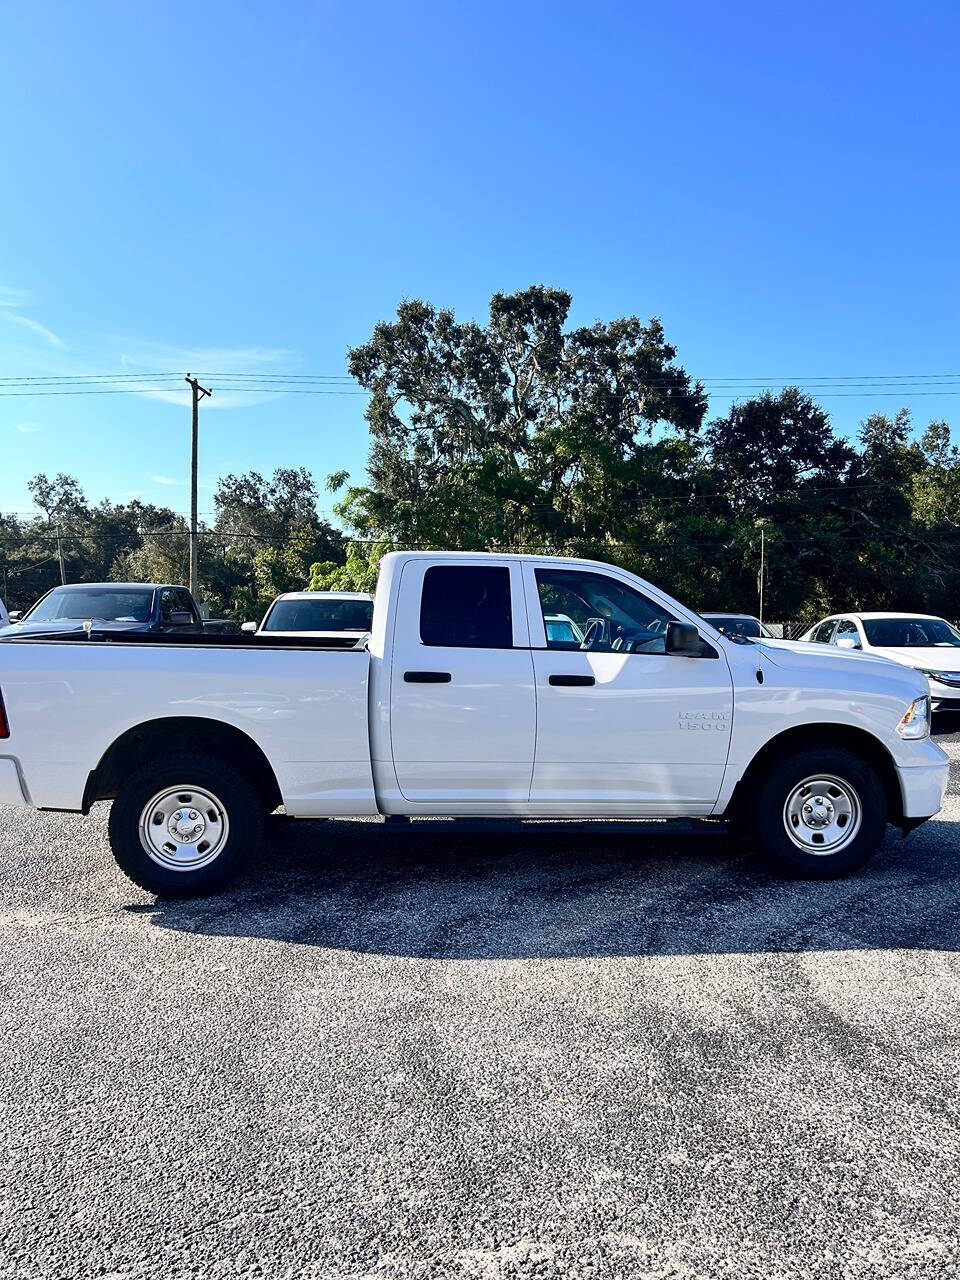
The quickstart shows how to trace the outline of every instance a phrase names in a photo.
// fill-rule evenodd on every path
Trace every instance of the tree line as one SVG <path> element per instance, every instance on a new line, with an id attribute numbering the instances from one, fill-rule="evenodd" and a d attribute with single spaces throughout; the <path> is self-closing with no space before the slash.
<path id="1" fill-rule="evenodd" d="M 764 611 L 770 618 L 810 620 L 837 609 L 900 608 L 960 616 L 960 457 L 944 421 L 916 431 L 907 410 L 866 416 L 854 442 L 836 434 L 826 410 L 798 387 L 772 390 L 733 405 L 724 416 L 709 418 L 705 387 L 683 368 L 659 321 L 624 317 L 577 328 L 567 326 L 572 297 L 562 290 L 535 286 L 514 294 L 494 294 L 487 324 L 459 323 L 452 312 L 418 300 L 402 302 L 395 319 L 377 325 L 369 342 L 348 352 L 350 373 L 370 395 L 367 413 L 371 442 L 365 484 L 351 484 L 345 472 L 327 477 L 340 527 L 320 517 L 318 484 L 305 468 L 224 477 L 214 494 L 214 518 L 200 540 L 202 594 L 218 612 L 238 618 L 256 618 L 276 592 L 301 587 L 370 589 L 383 551 L 397 547 L 523 550 L 595 557 L 628 567 L 700 609 L 757 610 L 761 529 L 765 546 Z M 28 603 L 59 578 L 55 525 L 70 530 L 63 544 L 70 579 L 186 580 L 188 546 L 185 519 L 168 509 L 140 503 L 89 505 L 75 479 L 40 475 L 30 483 L 38 515 L 0 518 L 0 555 L 14 607 Z"/>

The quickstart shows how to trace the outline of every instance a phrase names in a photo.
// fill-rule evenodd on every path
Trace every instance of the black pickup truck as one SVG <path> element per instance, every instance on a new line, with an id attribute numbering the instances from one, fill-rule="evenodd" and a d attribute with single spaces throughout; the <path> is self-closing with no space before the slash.
<path id="1" fill-rule="evenodd" d="M 127 583 L 87 583 L 57 586 L 46 593 L 21 617 L 11 613 L 11 626 L 0 628 L 0 636 L 47 635 L 83 631 L 85 622 L 92 622 L 98 631 L 112 631 L 144 634 L 203 633 L 204 624 L 192 595 L 185 587 L 169 584 Z"/>

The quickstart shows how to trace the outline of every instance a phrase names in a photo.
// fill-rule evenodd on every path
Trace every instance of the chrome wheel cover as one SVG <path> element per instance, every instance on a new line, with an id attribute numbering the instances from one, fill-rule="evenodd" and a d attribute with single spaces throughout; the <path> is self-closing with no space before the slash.
<path id="1" fill-rule="evenodd" d="M 229 820 L 224 806 L 211 791 L 189 785 L 164 788 L 146 803 L 142 811 L 139 822 L 139 833 L 142 847 L 152 861 L 168 870 L 179 871 L 195 871 L 212 864 L 221 853 L 229 835 Z"/>
<path id="2" fill-rule="evenodd" d="M 784 827 L 792 843 L 805 852 L 819 856 L 835 854 L 850 844 L 855 838 L 862 824 L 862 807 L 857 792 L 848 781 L 831 775 L 814 775 L 803 780 L 790 791 L 783 809 Z"/>

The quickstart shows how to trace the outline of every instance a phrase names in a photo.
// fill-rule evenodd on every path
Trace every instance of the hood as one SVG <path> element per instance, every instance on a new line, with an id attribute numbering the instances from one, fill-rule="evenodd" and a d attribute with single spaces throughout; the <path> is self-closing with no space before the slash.
<path id="1" fill-rule="evenodd" d="M 0 628 L 0 639 L 15 639 L 19 637 L 29 637 L 52 636 L 83 632 L 83 619 L 65 619 L 46 622 L 33 622 L 27 621 Z M 136 623 L 94 620 L 93 629 L 98 632 L 108 631 L 135 632 L 147 631 L 150 623 Z"/>
<path id="2" fill-rule="evenodd" d="M 936 646 L 912 647 L 874 647 L 871 653 L 919 670 L 934 670 L 960 673 L 960 648 L 952 646 Z"/>
<path id="3" fill-rule="evenodd" d="M 769 640 L 764 638 L 756 646 L 780 665 L 792 665 L 786 654 L 797 654 L 808 660 L 824 659 L 829 660 L 835 659 L 844 662 L 880 661 L 887 662 L 886 658 L 872 650 L 868 652 L 860 650 L 844 649 L 829 645 L 816 644 L 808 641 Z"/>
<path id="4" fill-rule="evenodd" d="M 842 679 L 845 686 L 852 691 L 875 687 L 879 681 L 902 685 L 904 696 L 916 697 L 928 692 L 928 680 L 917 671 L 908 671 L 903 664 L 898 664 L 881 655 L 854 650 L 847 650 L 808 642 L 764 641 L 757 648 L 765 658 L 779 667 L 790 671 L 799 687 L 819 672 L 830 673 Z"/>

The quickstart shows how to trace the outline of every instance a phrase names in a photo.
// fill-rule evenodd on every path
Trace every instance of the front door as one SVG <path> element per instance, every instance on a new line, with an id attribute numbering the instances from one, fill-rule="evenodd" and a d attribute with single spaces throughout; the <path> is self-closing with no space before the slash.
<path id="1" fill-rule="evenodd" d="M 536 706 L 520 561 L 483 561 L 465 556 L 439 564 L 414 559 L 404 565 L 399 589 L 391 677 L 391 743 L 399 790 L 406 799 L 437 806 L 436 812 L 522 811 L 528 801 L 534 754 Z"/>
<path id="2" fill-rule="evenodd" d="M 675 616 L 663 605 L 610 571 L 540 566 L 528 561 L 524 567 L 537 694 L 537 739 L 530 807 L 541 812 L 709 813 L 720 791 L 732 726 L 733 699 L 731 674 L 722 651 L 709 658 L 664 653 L 665 625 Z"/>

